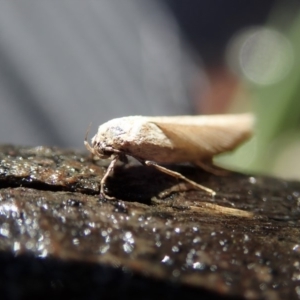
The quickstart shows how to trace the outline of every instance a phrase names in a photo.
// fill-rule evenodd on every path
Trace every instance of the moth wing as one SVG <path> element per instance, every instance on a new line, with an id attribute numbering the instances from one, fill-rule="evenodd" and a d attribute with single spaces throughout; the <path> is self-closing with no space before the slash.
<path id="1" fill-rule="evenodd" d="M 232 150 L 251 136 L 254 118 L 251 114 L 243 114 L 241 115 L 233 115 L 197 116 L 169 117 L 153 118 L 152 122 L 156 124 L 172 142 L 175 151 L 185 156 L 189 161 L 212 158 L 214 155 Z"/>

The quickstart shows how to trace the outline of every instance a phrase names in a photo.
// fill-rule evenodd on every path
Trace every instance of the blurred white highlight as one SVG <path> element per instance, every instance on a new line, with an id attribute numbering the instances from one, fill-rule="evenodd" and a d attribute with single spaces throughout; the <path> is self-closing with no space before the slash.
<path id="1" fill-rule="evenodd" d="M 286 77 L 292 69 L 294 58 L 294 53 L 293 48 L 289 40 L 282 34 L 272 29 L 264 27 L 257 27 L 249 27 L 235 35 L 229 44 L 228 49 L 226 54 L 228 63 L 232 70 L 240 74 L 248 80 L 259 85 L 269 85 L 277 83 Z"/>

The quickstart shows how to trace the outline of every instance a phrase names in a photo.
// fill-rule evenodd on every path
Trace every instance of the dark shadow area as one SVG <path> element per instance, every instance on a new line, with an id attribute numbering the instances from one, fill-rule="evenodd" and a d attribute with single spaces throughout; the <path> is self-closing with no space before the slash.
<path id="1" fill-rule="evenodd" d="M 179 180 L 171 176 L 161 172 L 152 167 L 138 165 L 132 166 L 121 165 L 116 167 L 112 175 L 107 180 L 107 190 L 109 195 L 128 201 L 137 201 L 146 204 L 150 204 L 151 199 L 164 191 L 179 183 L 186 183 L 182 180 Z M 167 168 L 180 173 L 186 177 L 199 183 L 205 185 L 209 177 L 210 176 L 214 176 L 202 170 L 189 165 L 163 165 Z M 180 187 L 178 187 L 178 191 L 180 191 Z"/>
<path id="2" fill-rule="evenodd" d="M 216 299 L 220 299 L 219 295 L 202 290 L 169 282 L 164 282 L 133 274 L 110 267 L 101 266 L 96 264 L 71 261 L 64 261 L 53 258 L 36 258 L 30 255 L 21 255 L 16 257 L 9 253 L 5 252 L 0 252 L 0 263 L 1 267 L 0 278 L 0 287 L 1 299 L 75 299 L 180 299 Z M 239 298 L 232 298 L 222 297 L 222 299 L 241 299 Z"/>

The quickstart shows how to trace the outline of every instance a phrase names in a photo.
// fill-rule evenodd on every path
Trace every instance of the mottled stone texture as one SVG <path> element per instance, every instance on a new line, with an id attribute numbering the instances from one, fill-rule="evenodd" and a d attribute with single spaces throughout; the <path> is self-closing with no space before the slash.
<path id="1" fill-rule="evenodd" d="M 3 145 L 0 149 L 0 293 L 7 298 L 18 299 L 40 296 L 46 299 L 53 297 L 95 299 L 102 297 L 129 299 L 237 299 L 300 299 L 300 183 L 259 176 L 250 176 L 234 173 L 219 177 L 190 166 L 170 166 L 175 170 L 194 180 L 215 190 L 217 194 L 214 199 L 203 191 L 187 190 L 185 184 L 151 168 L 132 164 L 118 167 L 107 182 L 108 193 L 119 200 L 106 200 L 99 196 L 99 183 L 108 163 L 94 160 L 87 154 L 45 147 L 23 148 Z M 172 188 L 173 193 L 163 192 Z"/>

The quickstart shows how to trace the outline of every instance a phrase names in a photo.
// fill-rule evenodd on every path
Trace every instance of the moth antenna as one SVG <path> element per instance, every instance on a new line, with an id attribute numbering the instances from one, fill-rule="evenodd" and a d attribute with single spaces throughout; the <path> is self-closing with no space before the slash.
<path id="1" fill-rule="evenodd" d="M 89 125 L 88 129 L 87 129 L 85 137 L 84 144 L 87 150 L 91 152 L 91 153 L 95 155 L 94 151 L 94 147 L 93 149 L 87 140 L 88 136 L 92 123 L 92 121 Z"/>
<path id="2" fill-rule="evenodd" d="M 166 168 L 159 165 L 154 162 L 150 161 L 145 161 L 145 164 L 148 166 L 152 166 L 159 170 L 160 171 L 176 178 L 182 179 L 183 180 L 187 182 L 197 189 L 203 190 L 207 192 L 212 196 L 214 197 L 216 194 L 216 192 L 212 190 L 191 180 L 179 173 Z"/>
<path id="3" fill-rule="evenodd" d="M 91 121 L 86 132 L 85 139 L 86 142 L 87 140 L 87 139 L 92 123 Z"/>

